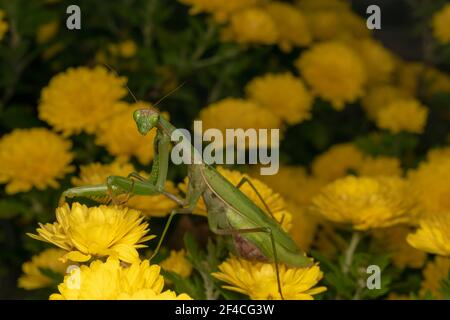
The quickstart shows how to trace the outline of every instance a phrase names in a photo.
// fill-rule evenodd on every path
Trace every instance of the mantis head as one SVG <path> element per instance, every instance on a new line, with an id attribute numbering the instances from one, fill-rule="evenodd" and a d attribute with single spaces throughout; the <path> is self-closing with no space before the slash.
<path id="1" fill-rule="evenodd" d="M 149 109 L 141 109 L 134 111 L 133 116 L 135 122 L 136 122 L 138 130 L 142 135 L 146 135 L 149 131 L 157 125 L 159 121 L 159 114 L 157 111 Z"/>

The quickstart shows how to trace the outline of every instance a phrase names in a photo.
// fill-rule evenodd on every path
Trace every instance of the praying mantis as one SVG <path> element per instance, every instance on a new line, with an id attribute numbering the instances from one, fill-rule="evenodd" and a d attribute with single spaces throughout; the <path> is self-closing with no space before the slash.
<path id="1" fill-rule="evenodd" d="M 130 173 L 128 177 L 112 176 L 108 177 L 105 184 L 72 188 L 65 191 L 61 194 L 60 204 L 64 203 L 66 198 L 78 197 L 101 198 L 108 196 L 112 199 L 119 195 L 152 195 L 163 194 L 174 201 L 179 205 L 170 214 L 154 252 L 150 260 L 157 254 L 159 250 L 173 218 L 177 214 L 192 213 L 200 199 L 203 198 L 208 214 L 208 225 L 212 232 L 219 235 L 232 237 L 234 250 L 243 258 L 255 261 L 273 262 L 275 266 L 278 290 L 282 300 L 283 296 L 279 272 L 279 262 L 294 267 L 308 267 L 312 265 L 312 260 L 305 255 L 297 246 L 291 237 L 285 232 L 274 218 L 269 208 L 250 180 L 243 178 L 237 185 L 233 185 L 215 169 L 209 165 L 192 161 L 188 166 L 188 173 L 189 183 L 184 200 L 164 190 L 164 186 L 168 171 L 171 136 L 176 129 L 170 122 L 163 118 L 157 110 L 148 108 L 136 110 L 133 116 L 140 134 L 145 135 L 154 128 L 157 130 L 153 148 L 155 154 L 150 175 L 148 179 L 141 176 L 136 172 Z M 240 189 L 246 182 L 254 190 L 268 212 L 266 213 L 245 195 Z M 198 152 L 186 139 L 181 143 L 188 143 L 193 159 Z"/>

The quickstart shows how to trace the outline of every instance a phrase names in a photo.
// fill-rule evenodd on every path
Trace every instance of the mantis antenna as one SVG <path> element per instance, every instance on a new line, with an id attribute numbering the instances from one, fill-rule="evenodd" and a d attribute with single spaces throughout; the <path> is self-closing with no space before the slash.
<path id="1" fill-rule="evenodd" d="M 179 85 L 175 88 L 173 89 L 157 101 L 153 106 L 154 107 L 158 106 L 159 104 L 175 92 L 182 88 L 186 83 L 186 81 L 185 81 Z M 125 84 L 126 87 L 128 91 L 136 103 L 138 102 L 137 98 L 136 97 L 127 84 Z M 106 67 L 112 71 L 116 76 L 119 76 L 118 72 L 112 67 L 106 63 L 103 63 Z"/>

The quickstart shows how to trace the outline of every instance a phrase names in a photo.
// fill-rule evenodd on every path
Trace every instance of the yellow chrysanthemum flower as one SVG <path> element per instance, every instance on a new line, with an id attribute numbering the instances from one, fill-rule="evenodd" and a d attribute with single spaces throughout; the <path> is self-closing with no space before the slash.
<path id="1" fill-rule="evenodd" d="M 214 128 L 220 130 L 222 132 L 224 139 L 226 136 L 226 129 L 241 129 L 245 130 L 250 129 L 269 129 L 267 141 L 258 141 L 258 146 L 260 147 L 271 143 L 270 129 L 280 129 L 282 126 L 281 119 L 266 108 L 263 108 L 254 102 L 246 100 L 234 98 L 227 98 L 212 104 L 201 110 L 199 117 L 203 124 L 203 130 Z M 252 144 L 253 140 L 246 144 L 246 148 L 255 148 L 257 146 Z M 217 143 L 216 147 L 224 147 L 220 145 L 221 141 L 215 141 L 211 143 Z"/>
<path id="2" fill-rule="evenodd" d="M 4 36 L 9 29 L 9 25 L 4 18 L 5 18 L 5 12 L 2 10 L 0 10 L 0 40 L 2 40 Z"/>
<path id="3" fill-rule="evenodd" d="M 129 58 L 134 57 L 137 51 L 137 45 L 133 40 L 129 39 L 116 44 L 112 44 L 108 45 L 108 50 L 111 55 L 115 56 L 119 56 L 125 58 Z"/>
<path id="4" fill-rule="evenodd" d="M 192 267 L 191 263 L 187 259 L 185 250 L 178 250 L 180 251 L 171 250 L 169 256 L 159 264 L 161 267 L 163 269 L 177 274 L 184 278 L 186 278 L 190 276 L 192 272 Z"/>
<path id="5" fill-rule="evenodd" d="M 23 273 L 18 280 L 18 286 L 27 290 L 30 290 L 48 287 L 54 285 L 54 280 L 42 272 L 42 270 L 49 270 L 55 273 L 61 274 L 61 278 L 65 274 L 68 264 L 64 263 L 59 260 L 66 252 L 64 250 L 51 248 L 53 249 L 47 249 L 32 257 L 31 261 L 25 262 L 22 266 Z"/>
<path id="6" fill-rule="evenodd" d="M 440 148 L 434 148 L 428 151 L 426 159 L 431 162 L 438 161 L 439 161 L 442 159 L 450 159 L 450 147 L 444 147 Z"/>
<path id="7" fill-rule="evenodd" d="M 273 264 L 258 262 L 252 262 L 237 258 L 232 256 L 219 266 L 219 272 L 211 273 L 214 277 L 226 283 L 223 287 L 224 288 L 247 295 L 253 300 L 267 299 L 274 300 L 281 300 L 278 290 L 275 267 Z M 317 265 L 309 268 L 289 268 L 284 265 L 279 265 L 279 272 L 282 291 L 284 298 L 290 300 L 313 300 L 313 296 L 326 291 L 326 287 L 315 287 L 322 278 L 323 274 Z"/>
<path id="8" fill-rule="evenodd" d="M 364 156 L 362 152 L 353 145 L 349 143 L 335 144 L 325 152 L 315 158 L 312 164 L 312 172 L 314 176 L 327 181 L 331 181 L 343 177 L 352 172 L 354 172 L 362 165 Z"/>
<path id="9" fill-rule="evenodd" d="M 422 77 L 422 81 L 425 85 L 425 93 L 429 96 L 439 93 L 446 92 L 450 92 L 450 76 L 447 74 L 437 69 L 433 68 L 426 68 L 423 72 Z"/>
<path id="10" fill-rule="evenodd" d="M 223 22 L 227 20 L 232 13 L 243 10 L 243 9 L 257 5 L 264 2 L 266 0 L 178 0 L 182 3 L 192 6 L 190 9 L 190 14 L 197 14 L 203 12 L 212 14 L 216 21 Z"/>
<path id="11" fill-rule="evenodd" d="M 302 9 L 306 11 L 314 11 L 327 10 L 331 10 L 339 12 L 346 11 L 350 9 L 349 3 L 347 1 L 343 0 L 297 0 L 297 5 Z"/>
<path id="12" fill-rule="evenodd" d="M 346 10 L 341 13 L 339 17 L 339 21 L 340 21 L 344 28 L 341 35 L 339 35 L 341 39 L 356 38 L 367 38 L 371 36 L 371 30 L 367 29 L 366 18 L 362 17 L 350 10 Z"/>
<path id="13" fill-rule="evenodd" d="M 100 124 L 104 123 L 106 119 L 121 110 L 118 100 L 125 96 L 127 92 L 125 86 L 127 78 L 119 77 L 109 72 L 103 67 L 98 66 L 92 69 L 84 67 L 75 68 L 70 68 L 65 72 L 54 76 L 47 87 L 42 90 L 40 103 L 38 108 L 39 112 L 39 118 L 47 122 L 54 127 L 57 131 L 61 131 L 67 136 L 73 134 L 77 134 L 83 131 L 93 134 Z"/>
<path id="14" fill-rule="evenodd" d="M 244 177 L 250 181 L 258 191 L 271 211 L 276 221 L 281 222 L 282 228 L 286 231 L 290 231 L 291 225 L 292 215 L 287 209 L 284 200 L 279 194 L 275 192 L 265 184 L 259 180 L 251 177 L 238 171 L 233 171 L 225 169 L 221 167 L 217 167 L 218 172 L 228 180 L 232 184 L 236 186 Z M 241 186 L 240 190 L 252 201 L 265 212 L 269 214 L 254 190 L 247 182 Z M 207 216 L 206 208 L 202 198 L 198 204 L 195 213 Z M 186 194 L 188 182 L 187 177 L 184 182 L 179 184 L 178 188 Z"/>
<path id="15" fill-rule="evenodd" d="M 442 9 L 434 14 L 432 18 L 432 25 L 433 33 L 434 37 L 442 43 L 446 43 L 450 41 L 450 29 L 449 25 L 450 17 L 450 4 L 446 4 Z"/>
<path id="16" fill-rule="evenodd" d="M 438 157 L 436 153 L 431 160 L 421 163 L 417 169 L 409 172 L 408 175 L 415 196 L 423 209 L 425 214 L 430 214 L 450 211 L 450 186 L 447 181 L 450 181 L 450 157 L 444 156 Z"/>
<path id="17" fill-rule="evenodd" d="M 144 136 L 139 133 L 132 115 L 135 110 L 145 108 L 151 108 L 151 105 L 143 102 L 140 102 L 130 105 L 126 103 L 120 103 L 122 111 L 109 118 L 108 121 L 101 123 L 96 133 L 96 143 L 106 148 L 111 155 L 129 158 L 132 156 L 136 157 L 141 164 L 149 164 L 154 156 L 153 145 L 153 141 L 156 135 L 156 129 L 152 130 L 146 135 Z"/>
<path id="18" fill-rule="evenodd" d="M 278 46 L 285 52 L 290 52 L 293 47 L 301 47 L 309 45 L 312 40 L 305 16 L 304 16 L 300 10 L 294 6 L 286 3 L 278 2 L 269 2 L 265 8 L 275 23 L 279 33 Z"/>
<path id="19" fill-rule="evenodd" d="M 366 26 L 365 20 L 350 10 L 350 7 L 346 1 L 319 1 L 301 0 L 297 3 L 307 17 L 308 22 L 314 39 L 319 41 L 328 40 L 369 37 L 370 33 Z"/>
<path id="20" fill-rule="evenodd" d="M 415 95 L 422 94 L 427 96 L 431 96 L 443 92 L 450 92 L 450 76 L 443 72 L 435 68 L 429 67 L 420 62 L 414 62 L 406 63 L 404 62 L 399 64 L 397 79 L 398 85 L 412 96 Z"/>
<path id="21" fill-rule="evenodd" d="M 298 205 L 298 203 L 290 201 L 287 201 L 287 208 L 292 214 L 291 229 L 290 227 L 289 233 L 299 248 L 304 251 L 308 251 L 313 243 L 316 233 L 318 225 L 318 220 L 315 216 L 310 214 L 308 207 Z"/>
<path id="22" fill-rule="evenodd" d="M 368 90 L 366 94 L 362 99 L 362 105 L 368 116 L 371 120 L 375 120 L 379 111 L 394 101 L 401 99 L 405 99 L 411 97 L 408 93 L 400 88 L 389 84 L 382 84 L 380 85 L 371 86 Z"/>
<path id="23" fill-rule="evenodd" d="M 433 261 L 428 262 L 423 270 L 423 279 L 421 285 L 420 293 L 423 297 L 429 291 L 435 298 L 442 299 L 442 294 L 440 290 L 442 286 L 442 281 L 448 278 L 450 271 L 450 258 L 436 256 Z"/>
<path id="24" fill-rule="evenodd" d="M 303 121 L 311 118 L 311 110 L 313 99 L 311 95 L 307 90 L 302 80 L 289 73 L 281 74 L 268 74 L 254 79 L 247 85 L 246 90 L 248 98 L 271 111 L 289 124 L 297 124 Z"/>
<path id="25" fill-rule="evenodd" d="M 296 166 L 287 166 L 283 165 L 279 169 L 278 173 L 274 175 L 262 175 L 257 178 L 278 192 L 282 195 L 284 199 L 294 202 L 301 206 L 309 206 L 311 200 L 320 190 L 326 183 L 325 181 L 308 175 L 305 168 Z"/>
<path id="26" fill-rule="evenodd" d="M 383 156 L 374 157 L 370 157 L 366 156 L 357 170 L 358 175 L 365 176 L 398 176 L 398 177 L 402 176 L 403 172 L 399 158 Z"/>
<path id="27" fill-rule="evenodd" d="M 131 173 L 136 171 L 132 164 L 124 162 L 119 159 L 109 164 L 93 163 L 80 167 L 80 172 L 78 177 L 72 177 L 72 184 L 75 186 L 83 186 L 101 184 L 105 183 L 107 178 L 112 175 L 126 177 Z M 142 212 L 144 215 L 149 216 L 164 217 L 174 209 L 177 205 L 174 201 L 163 195 L 145 196 L 136 195 L 128 199 L 126 206 Z M 173 194 L 177 194 L 178 190 L 172 181 L 166 181 L 165 190 Z M 101 202 L 105 202 L 111 199 L 107 198 L 105 199 L 94 199 Z M 139 173 L 144 177 L 147 178 L 147 174 L 143 172 Z"/>
<path id="28" fill-rule="evenodd" d="M 9 194 L 28 191 L 34 187 L 40 190 L 44 190 L 48 187 L 56 188 L 60 185 L 56 180 L 62 178 L 68 173 L 75 169 L 70 165 L 74 155 L 69 151 L 72 145 L 71 142 L 66 140 L 45 128 L 34 128 L 32 129 L 16 129 L 12 132 L 4 136 L 0 140 L 0 183 L 7 183 L 6 192 Z"/>
<path id="29" fill-rule="evenodd" d="M 380 43 L 370 38 L 352 41 L 352 47 L 357 51 L 365 65 L 369 82 L 372 84 L 377 83 L 384 83 L 390 81 L 396 68 L 396 62 L 393 54 L 389 51 Z"/>
<path id="30" fill-rule="evenodd" d="M 396 177 L 380 177 L 374 178 L 349 176 L 338 180 L 331 183 L 322 189 L 322 192 L 313 199 L 313 211 L 327 219 L 336 223 L 343 224 L 351 224 L 355 230 L 364 230 L 387 227 L 402 223 L 408 223 L 416 213 L 415 208 L 415 203 L 408 192 L 408 184 L 403 179 Z"/>
<path id="31" fill-rule="evenodd" d="M 420 268 L 424 265 L 427 255 L 425 252 L 416 249 L 407 243 L 406 238 L 411 229 L 407 226 L 397 226 L 389 228 L 378 229 L 373 232 L 376 244 L 380 252 L 392 254 L 392 261 L 395 266 L 402 269 L 406 267 L 413 268 Z"/>
<path id="32" fill-rule="evenodd" d="M 406 62 L 400 61 L 397 69 L 396 76 L 396 83 L 401 90 L 407 93 L 411 96 L 415 96 L 418 92 L 419 84 L 419 78 L 423 71 L 425 67 L 422 63 L 418 62 Z"/>
<path id="33" fill-rule="evenodd" d="M 57 221 L 52 224 L 48 223 L 44 225 L 40 223 L 37 229 L 38 235 L 32 234 L 27 234 L 32 238 L 53 244 L 69 252 L 61 259 L 82 262 L 88 261 L 93 257 L 110 256 L 117 257 L 122 261 L 131 263 L 139 260 L 139 255 L 136 249 L 146 247 L 143 243 L 155 237 L 152 235 L 146 235 L 148 232 L 148 223 L 143 223 L 143 218 L 140 212 L 132 209 L 101 205 L 101 206 L 88 208 L 87 206 L 77 203 L 73 203 L 71 208 L 67 203 L 65 205 L 56 209 L 56 215 Z"/>
<path id="34" fill-rule="evenodd" d="M 367 76 L 363 63 L 357 53 L 343 43 L 335 42 L 323 42 L 315 45 L 301 55 L 301 57 L 296 61 L 296 65 L 306 81 L 311 87 L 313 92 L 325 100 L 331 102 L 332 106 L 337 110 L 343 110 L 345 103 L 353 102 L 362 95 Z"/>
<path id="35" fill-rule="evenodd" d="M 426 125 L 428 114 L 428 109 L 415 99 L 402 99 L 398 100 L 395 100 L 380 110 L 376 115 L 375 122 L 379 128 L 388 130 L 394 133 L 398 133 L 404 131 L 419 134 L 423 132 Z"/>
<path id="36" fill-rule="evenodd" d="M 157 265 L 150 265 L 148 260 L 142 261 L 136 261 L 127 267 L 122 265 L 119 260 L 110 257 L 104 262 L 97 260 L 92 262 L 89 266 L 83 265 L 79 268 L 73 269 L 71 273 L 65 277 L 64 282 L 58 286 L 59 293 L 52 294 L 49 299 L 54 300 L 102 300 L 145 299 L 156 300 L 179 299 L 190 299 L 189 295 L 183 294 L 177 296 L 173 292 L 169 291 L 162 292 L 164 285 L 164 280 L 160 273 L 160 267 Z"/>
<path id="37" fill-rule="evenodd" d="M 59 26 L 59 21 L 55 20 L 42 25 L 37 29 L 36 36 L 36 42 L 40 44 L 46 43 L 47 42 L 55 37 L 55 36 L 58 32 L 60 25 Z"/>
<path id="38" fill-rule="evenodd" d="M 407 240 L 410 245 L 418 249 L 423 251 L 450 257 L 450 213 L 446 212 L 447 213 L 437 213 L 424 218 L 419 221 L 419 227 L 416 232 L 408 235 Z"/>
<path id="39" fill-rule="evenodd" d="M 321 10 L 323 11 L 308 12 L 304 12 L 307 19 L 309 28 L 314 39 L 319 41 L 330 40 L 335 39 L 342 29 L 342 25 L 339 20 L 339 15 L 336 11 Z"/>
<path id="40" fill-rule="evenodd" d="M 252 8 L 245 9 L 232 14 L 229 23 L 222 31 L 223 40 L 228 41 L 234 41 L 241 44 L 256 44 L 271 45 L 276 44 L 279 38 L 279 33 L 275 22 L 267 11 L 262 8 L 256 7 L 250 7 Z"/>

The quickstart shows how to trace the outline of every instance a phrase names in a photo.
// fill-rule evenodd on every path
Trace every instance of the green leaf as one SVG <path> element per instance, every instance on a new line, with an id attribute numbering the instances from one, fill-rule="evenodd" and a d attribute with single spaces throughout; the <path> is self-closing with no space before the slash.
<path id="1" fill-rule="evenodd" d="M 26 213 L 29 209 L 24 203 L 13 200 L 0 200 L 0 219 L 9 219 L 17 215 L 23 213 L 21 214 Z"/>

